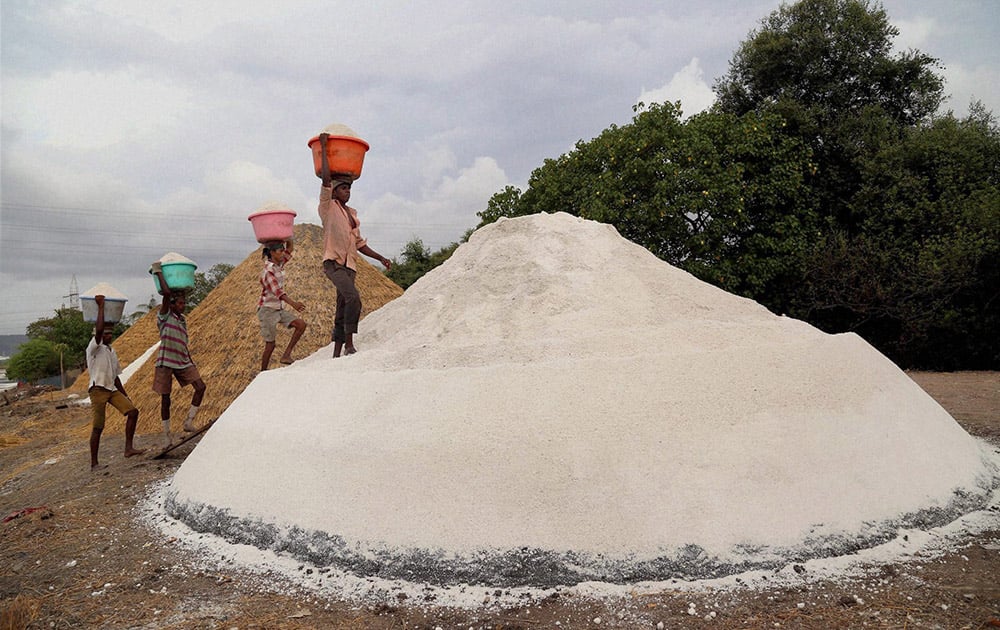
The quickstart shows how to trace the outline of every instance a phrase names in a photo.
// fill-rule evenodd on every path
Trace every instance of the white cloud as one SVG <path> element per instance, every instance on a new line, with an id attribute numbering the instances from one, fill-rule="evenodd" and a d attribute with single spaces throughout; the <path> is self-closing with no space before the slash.
<path id="1" fill-rule="evenodd" d="M 711 88 L 704 79 L 699 60 L 696 56 L 686 66 L 676 73 L 665 86 L 652 90 L 643 90 L 636 102 L 648 104 L 681 101 L 685 118 L 709 108 L 715 100 L 715 96 Z"/>
<path id="2" fill-rule="evenodd" d="M 129 27 L 146 29 L 174 42 L 183 43 L 200 39 L 233 23 L 252 21 L 266 21 L 280 18 L 287 9 L 284 3 L 246 2 L 239 0 L 171 0 L 167 2 L 136 2 L 129 0 L 93 0 L 89 3 L 72 5 L 64 10 L 70 16 L 84 14 L 89 15 L 98 14 L 108 20 L 120 21 Z"/>
<path id="3" fill-rule="evenodd" d="M 365 235 L 376 250 L 390 257 L 396 255 L 405 243 L 415 237 L 420 237 L 427 247 L 434 250 L 459 240 L 466 230 L 474 227 L 479 221 L 476 213 L 485 209 L 490 197 L 510 183 L 506 175 L 493 157 L 478 157 L 468 166 L 451 175 L 445 174 L 415 197 L 405 197 L 392 193 L 385 194 L 366 204 L 363 198 L 352 198 L 351 205 L 357 207 L 365 228 Z"/>
<path id="4" fill-rule="evenodd" d="M 918 16 L 913 18 L 892 20 L 893 24 L 898 28 L 899 32 L 893 43 L 896 50 L 900 52 L 924 47 L 931 35 L 937 28 L 937 22 L 933 18 Z"/>
<path id="5" fill-rule="evenodd" d="M 945 93 L 948 98 L 942 109 L 953 110 L 957 116 L 965 116 L 968 112 L 970 103 L 977 100 L 983 102 L 990 110 L 990 104 L 1000 103 L 1000 69 L 986 65 L 969 67 L 959 64 L 953 64 L 944 69 L 941 73 L 945 79 Z M 994 115 L 999 115 L 1000 111 L 993 109 Z"/>
<path id="6" fill-rule="evenodd" d="M 140 142 L 166 130 L 176 128 L 187 112 L 192 109 L 192 99 L 186 90 L 176 85 L 144 76 L 133 68 L 109 73 L 82 71 L 60 71 L 44 77 L 28 78 L 12 78 L 5 82 L 4 115 L 5 125 L 20 128 L 32 137 L 54 146 L 78 149 L 101 149 L 124 142 Z"/>

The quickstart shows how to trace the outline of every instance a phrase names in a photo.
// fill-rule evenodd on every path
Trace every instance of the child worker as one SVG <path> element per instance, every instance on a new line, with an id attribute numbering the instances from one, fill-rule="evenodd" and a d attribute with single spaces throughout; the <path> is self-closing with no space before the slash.
<path id="1" fill-rule="evenodd" d="M 265 343 L 261 358 L 261 372 L 268 369 L 271 356 L 276 344 L 276 332 L 279 324 L 293 329 L 292 335 L 280 359 L 280 364 L 293 364 L 292 351 L 306 329 L 306 321 L 284 309 L 284 302 L 290 305 L 297 311 L 302 312 L 306 309 L 304 304 L 293 299 L 284 291 L 284 266 L 291 258 L 291 242 L 274 241 L 266 243 L 262 251 L 262 257 L 266 260 L 260 276 L 261 293 L 257 306 L 257 312 L 261 333 Z"/>
<path id="2" fill-rule="evenodd" d="M 161 395 L 161 416 L 165 446 L 171 445 L 170 424 L 170 415 L 172 382 L 175 378 L 181 387 L 192 384 L 194 391 L 189 412 L 183 426 L 184 432 L 197 432 L 194 420 L 204 396 L 206 387 L 190 355 L 188 346 L 189 338 L 183 313 L 186 305 L 186 297 L 183 290 L 171 290 L 163 275 L 161 262 L 152 263 L 151 270 L 157 277 L 164 297 L 157 318 L 157 322 L 160 338 L 160 344 L 155 365 L 153 391 Z"/>
<path id="3" fill-rule="evenodd" d="M 118 357 L 111 345 L 113 328 L 107 326 L 104 320 L 105 295 L 96 295 L 94 299 L 97 306 L 97 320 L 94 337 L 90 341 L 86 350 L 86 361 L 90 379 L 88 391 L 92 412 L 92 428 L 90 439 L 91 470 L 96 470 L 103 467 L 99 465 L 98 458 L 100 438 L 106 422 L 106 408 L 109 403 L 126 417 L 125 430 L 125 449 L 124 454 L 126 458 L 141 454 L 144 450 L 134 448 L 133 442 L 139 412 L 127 395 L 120 379 L 121 369 Z"/>
<path id="4" fill-rule="evenodd" d="M 319 135 L 321 150 L 321 175 L 322 181 L 318 211 L 322 223 L 324 244 L 323 269 L 325 274 L 335 287 L 337 297 L 332 339 L 334 343 L 333 358 L 356 353 L 352 337 L 357 332 L 362 309 L 361 296 L 356 287 L 357 262 L 359 252 L 381 263 L 387 270 L 391 269 L 392 262 L 372 249 L 361 235 L 359 218 L 356 210 L 347 204 L 351 196 L 352 179 L 333 174 L 330 170 L 327 153 L 328 133 L 324 132 Z"/>

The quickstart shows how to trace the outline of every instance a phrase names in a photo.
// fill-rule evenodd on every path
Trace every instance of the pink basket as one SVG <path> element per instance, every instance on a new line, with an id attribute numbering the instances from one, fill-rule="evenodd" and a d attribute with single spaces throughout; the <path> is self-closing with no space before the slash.
<path id="1" fill-rule="evenodd" d="M 293 224 L 296 213 L 289 209 L 271 209 L 256 212 L 248 216 L 253 228 L 257 242 L 264 243 L 271 241 L 284 241 L 293 238 Z"/>

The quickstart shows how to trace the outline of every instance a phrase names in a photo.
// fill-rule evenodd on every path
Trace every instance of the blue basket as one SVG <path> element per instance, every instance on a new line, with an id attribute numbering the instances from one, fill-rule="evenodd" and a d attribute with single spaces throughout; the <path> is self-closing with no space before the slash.
<path id="1" fill-rule="evenodd" d="M 193 289 L 195 285 L 194 276 L 196 265 L 192 263 L 182 262 L 171 262 L 167 263 L 162 263 L 162 274 L 168 286 L 171 290 L 188 290 Z M 162 295 L 163 292 L 160 286 L 159 276 L 153 275 L 156 291 Z M 152 275 L 152 268 L 150 272 Z"/>

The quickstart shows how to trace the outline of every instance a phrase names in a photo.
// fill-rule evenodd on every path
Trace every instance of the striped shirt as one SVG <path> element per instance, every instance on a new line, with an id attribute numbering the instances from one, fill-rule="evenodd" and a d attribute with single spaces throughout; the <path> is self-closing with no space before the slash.
<path id="1" fill-rule="evenodd" d="M 265 264 L 260 276 L 260 283 L 262 288 L 260 297 L 258 301 L 257 308 L 264 307 L 280 310 L 284 307 L 281 298 L 286 293 L 283 289 L 284 279 L 284 274 L 283 267 L 274 263 L 273 261 L 267 260 Z"/>
<path id="2" fill-rule="evenodd" d="M 157 321 L 160 337 L 160 345 L 156 361 L 155 367 L 165 367 L 173 369 L 181 369 L 194 365 L 188 350 L 188 336 L 185 317 L 176 315 L 171 310 L 165 314 L 157 313 Z"/>

